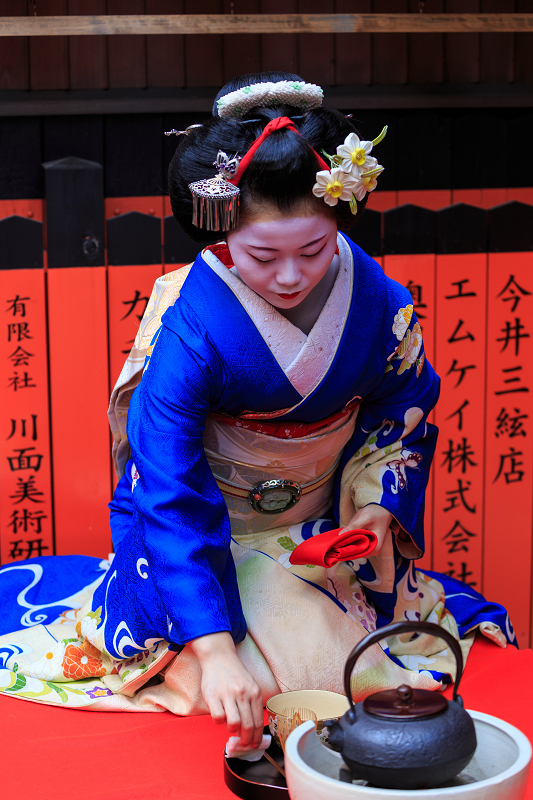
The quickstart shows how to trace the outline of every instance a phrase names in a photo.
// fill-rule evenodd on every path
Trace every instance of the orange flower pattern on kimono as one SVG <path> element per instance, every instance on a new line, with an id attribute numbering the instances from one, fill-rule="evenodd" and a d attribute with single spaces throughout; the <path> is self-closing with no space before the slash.
<path id="1" fill-rule="evenodd" d="M 84 678 L 95 677 L 100 677 L 106 675 L 106 670 L 102 663 L 101 659 L 88 654 L 87 650 L 82 646 L 72 645 L 68 645 L 65 651 L 62 667 L 64 676 L 73 680 L 80 680 Z M 91 651 L 99 652 L 89 644 Z"/>

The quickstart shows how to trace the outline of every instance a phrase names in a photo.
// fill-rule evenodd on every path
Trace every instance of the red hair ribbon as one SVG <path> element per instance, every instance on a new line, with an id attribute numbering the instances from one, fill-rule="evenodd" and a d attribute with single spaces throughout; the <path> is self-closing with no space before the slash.
<path id="1" fill-rule="evenodd" d="M 262 133 L 253 143 L 240 162 L 237 173 L 229 182 L 237 187 L 242 176 L 249 165 L 258 149 L 269 135 L 275 131 L 286 128 L 295 132 L 301 135 L 290 118 L 286 117 L 279 117 L 270 121 L 265 127 Z M 321 170 L 329 170 L 330 168 L 317 152 L 313 150 Z"/>

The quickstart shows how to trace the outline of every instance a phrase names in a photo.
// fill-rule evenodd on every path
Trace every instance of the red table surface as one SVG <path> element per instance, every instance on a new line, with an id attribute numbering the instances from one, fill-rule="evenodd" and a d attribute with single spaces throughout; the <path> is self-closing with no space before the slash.
<path id="1" fill-rule="evenodd" d="M 185 800 L 228 800 L 235 797 L 223 783 L 222 754 L 226 736 L 225 727 L 214 725 L 209 717 L 180 718 L 168 713 L 101 713 L 63 709 L 20 700 L 0 695 L 0 722 L 2 797 L 18 796 L 56 800 L 135 800 L 181 798 Z M 533 650 L 517 651 L 513 646 L 503 650 L 480 638 L 473 647 L 460 691 L 467 707 L 497 716 L 518 727 L 533 741 L 533 705 L 530 681 L 533 674 Z M 533 800 L 533 775 L 525 799 Z"/>

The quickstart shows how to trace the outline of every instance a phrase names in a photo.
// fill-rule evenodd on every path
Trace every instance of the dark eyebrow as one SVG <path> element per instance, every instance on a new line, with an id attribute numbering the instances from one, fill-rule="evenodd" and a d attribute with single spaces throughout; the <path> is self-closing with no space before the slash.
<path id="1" fill-rule="evenodd" d="M 322 240 L 328 234 L 324 234 L 324 235 L 308 243 L 300 248 L 298 249 L 304 249 L 311 246 L 316 244 Z M 256 246 L 249 244 L 248 247 L 255 249 L 259 249 L 264 251 L 275 252 L 279 251 L 275 248 L 272 248 L 260 246 Z"/>

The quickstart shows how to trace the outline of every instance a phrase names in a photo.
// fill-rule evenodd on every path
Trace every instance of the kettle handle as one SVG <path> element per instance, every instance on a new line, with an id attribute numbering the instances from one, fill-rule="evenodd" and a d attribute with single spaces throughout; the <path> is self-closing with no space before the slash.
<path id="1" fill-rule="evenodd" d="M 453 700 L 462 704 L 462 700 L 458 695 L 458 691 L 463 672 L 463 657 L 459 642 L 448 631 L 433 623 L 425 622 L 397 622 L 383 627 L 374 632 L 369 634 L 356 645 L 348 657 L 345 668 L 344 679 L 345 691 L 353 713 L 355 715 L 355 705 L 353 701 L 351 690 L 351 676 L 357 660 L 366 649 L 386 637 L 410 632 L 425 633 L 444 640 L 451 648 L 457 662 L 457 673 L 454 687 Z"/>

